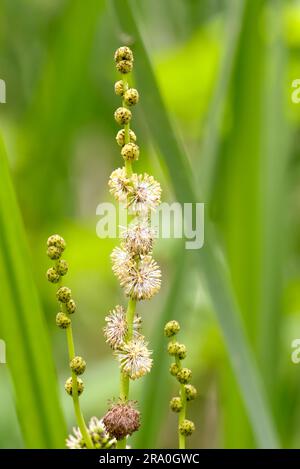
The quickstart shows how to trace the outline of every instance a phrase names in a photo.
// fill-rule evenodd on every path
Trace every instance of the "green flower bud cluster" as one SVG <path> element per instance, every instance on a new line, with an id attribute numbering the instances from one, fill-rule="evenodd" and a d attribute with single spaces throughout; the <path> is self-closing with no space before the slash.
<path id="1" fill-rule="evenodd" d="M 134 132 L 128 128 L 132 117 L 132 112 L 128 108 L 138 103 L 139 99 L 139 94 L 137 90 L 128 86 L 128 81 L 125 76 L 132 71 L 134 58 L 131 50 L 128 46 L 124 46 L 117 49 L 115 53 L 115 59 L 117 70 L 123 75 L 123 79 L 116 82 L 115 85 L 115 94 L 123 98 L 122 106 L 116 110 L 114 115 L 116 122 L 120 125 L 125 127 L 117 133 L 116 139 L 117 143 L 122 147 L 121 151 L 121 155 L 125 161 L 134 161 L 139 159 L 139 148 L 136 142 L 136 136 Z"/>
<path id="2" fill-rule="evenodd" d="M 61 256 L 64 251 L 66 247 L 66 243 L 62 237 L 56 234 L 49 237 L 47 241 L 47 254 L 50 259 L 55 261 L 55 265 L 47 270 L 46 275 L 49 282 L 54 283 L 59 283 L 61 277 L 67 274 L 68 270 L 68 264 L 65 260 L 61 259 Z"/>
<path id="3" fill-rule="evenodd" d="M 180 330 L 180 326 L 178 322 L 174 320 L 167 322 L 164 328 L 164 335 L 172 340 L 168 343 L 168 354 L 176 360 L 171 365 L 169 370 L 171 375 L 175 377 L 180 384 L 180 395 L 172 398 L 170 402 L 170 409 L 174 412 L 179 414 L 178 432 L 181 438 L 184 437 L 189 436 L 195 431 L 195 426 L 193 422 L 185 418 L 186 410 L 186 403 L 196 398 L 197 394 L 196 388 L 190 383 L 192 376 L 192 371 L 188 368 L 182 366 L 182 361 L 187 357 L 187 350 L 185 345 L 176 341 L 175 337 Z"/>

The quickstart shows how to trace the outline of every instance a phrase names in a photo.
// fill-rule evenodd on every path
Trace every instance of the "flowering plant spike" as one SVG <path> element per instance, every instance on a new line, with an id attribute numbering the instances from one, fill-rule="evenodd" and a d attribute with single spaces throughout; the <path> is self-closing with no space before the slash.
<path id="1" fill-rule="evenodd" d="M 161 195 L 161 186 L 151 175 L 133 173 L 133 163 L 140 158 L 140 151 L 135 133 L 130 127 L 133 115 L 131 108 L 139 102 L 139 91 L 131 87 L 129 75 L 133 68 L 134 57 L 130 48 L 125 46 L 119 48 L 115 53 L 116 68 L 121 74 L 121 79 L 115 83 L 115 93 L 122 98 L 122 104 L 114 113 L 115 120 L 122 128 L 117 132 L 116 141 L 121 148 L 121 157 L 123 161 L 123 166 L 113 171 L 108 182 L 109 190 L 119 204 L 124 204 L 131 221 L 124 231 L 122 238 L 121 245 L 115 248 L 111 255 L 112 269 L 125 293 L 128 298 L 127 310 L 122 306 L 118 305 L 111 311 L 105 319 L 104 335 L 107 342 L 111 347 L 120 367 L 121 381 L 119 401 L 112 405 L 103 419 L 104 424 L 109 431 L 117 440 L 117 448 L 126 448 L 126 438 L 139 428 L 140 417 L 138 411 L 129 399 L 130 380 L 135 380 L 141 378 L 151 370 L 152 364 L 151 352 L 148 348 L 148 344 L 141 332 L 141 318 L 136 312 L 137 302 L 151 298 L 159 291 L 161 284 L 161 270 L 152 256 L 154 237 L 154 232 L 150 225 L 150 214 L 160 205 Z M 122 422 L 121 428 L 116 428 L 116 422 Z"/>

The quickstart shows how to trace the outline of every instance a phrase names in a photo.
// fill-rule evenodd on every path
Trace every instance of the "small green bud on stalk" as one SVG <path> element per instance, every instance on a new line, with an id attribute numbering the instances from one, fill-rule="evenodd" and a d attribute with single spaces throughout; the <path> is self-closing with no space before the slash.
<path id="1" fill-rule="evenodd" d="M 65 389 L 67 393 L 71 396 L 72 396 L 73 392 L 73 381 L 71 376 L 70 378 L 68 378 L 65 384 Z M 75 378 L 77 379 L 77 383 L 78 395 L 81 395 L 84 389 L 84 385 L 82 380 L 79 378 Z"/>
<path id="2" fill-rule="evenodd" d="M 60 258 L 62 253 L 61 249 L 55 246 L 50 246 L 49 248 L 48 246 L 47 253 L 48 257 L 53 260 L 56 260 Z"/>
<path id="3" fill-rule="evenodd" d="M 71 292 L 70 288 L 66 287 L 60 287 L 56 293 L 57 300 L 63 303 L 67 303 L 70 301 L 71 297 Z"/>
<path id="4" fill-rule="evenodd" d="M 129 123 L 131 119 L 132 115 L 131 111 L 128 109 L 124 107 L 120 107 L 115 111 L 114 115 L 116 122 L 120 125 L 124 125 Z"/>
<path id="5" fill-rule="evenodd" d="M 66 242 L 65 241 L 60 235 L 56 234 L 54 234 L 49 237 L 47 241 L 47 246 L 50 247 L 56 247 L 60 249 L 61 253 L 65 250 L 66 246 Z"/>
<path id="6" fill-rule="evenodd" d="M 119 96 L 123 96 L 125 90 L 124 89 L 124 84 L 123 80 L 120 80 L 116 82 L 114 86 L 115 92 L 116 95 Z"/>
<path id="7" fill-rule="evenodd" d="M 70 326 L 71 322 L 71 320 L 65 313 L 59 312 L 56 317 L 56 324 L 59 328 L 64 329 L 68 328 Z"/>
<path id="8" fill-rule="evenodd" d="M 76 309 L 76 304 L 74 300 L 72 299 L 71 299 L 65 304 L 67 312 L 70 314 L 71 314 L 75 313 Z"/>
<path id="9" fill-rule="evenodd" d="M 122 46 L 117 49 L 115 53 L 114 58 L 116 62 L 117 63 L 123 60 L 127 60 L 133 62 L 134 58 L 133 59 L 133 54 L 131 50 L 128 46 Z"/>
<path id="10" fill-rule="evenodd" d="M 182 360 L 186 358 L 187 353 L 186 346 L 183 344 L 178 344 L 176 355 L 180 360 Z"/>
<path id="11" fill-rule="evenodd" d="M 189 401 L 194 400 L 197 396 L 197 390 L 194 386 L 190 384 L 187 384 L 183 387 L 185 387 L 185 393 L 187 401 Z"/>
<path id="12" fill-rule="evenodd" d="M 137 90 L 133 88 L 129 88 L 129 89 L 125 91 L 124 96 L 124 101 L 127 106 L 130 106 L 135 105 L 138 103 L 139 99 L 139 94 Z"/>
<path id="13" fill-rule="evenodd" d="M 133 62 L 128 60 L 120 60 L 116 65 L 117 70 L 122 74 L 127 74 L 131 72 L 133 67 Z"/>
<path id="14" fill-rule="evenodd" d="M 121 154 L 124 159 L 124 160 L 135 161 L 133 160 L 138 160 L 139 156 L 139 146 L 134 143 L 130 143 L 126 144 L 122 147 Z"/>
<path id="15" fill-rule="evenodd" d="M 54 283 L 58 283 L 60 279 L 60 275 L 56 269 L 57 268 L 52 267 L 48 269 L 46 275 L 49 282 Z"/>
<path id="16" fill-rule="evenodd" d="M 172 363 L 169 369 L 170 373 L 172 376 L 176 376 L 179 371 L 179 368 L 177 364 L 176 363 Z"/>
<path id="17" fill-rule="evenodd" d="M 71 360 L 70 365 L 71 370 L 77 375 L 82 375 L 85 371 L 86 367 L 86 363 L 84 359 L 78 355 Z"/>
<path id="18" fill-rule="evenodd" d="M 181 410 L 183 406 L 182 402 L 180 397 L 173 397 L 170 402 L 170 409 L 174 412 L 179 413 Z"/>
<path id="19" fill-rule="evenodd" d="M 181 368 L 183 369 L 180 369 L 176 376 L 177 380 L 181 383 L 184 384 L 188 384 L 188 383 L 191 379 L 192 375 L 192 371 L 190 369 L 186 368 Z"/>
<path id="20" fill-rule="evenodd" d="M 173 321 L 169 321 L 165 326 L 164 331 L 166 337 L 172 337 L 177 334 L 180 330 L 180 326 L 178 322 L 174 320 L 171 320 Z"/>
<path id="21" fill-rule="evenodd" d="M 193 422 L 187 419 L 184 419 L 183 422 L 181 422 L 179 426 L 179 430 L 180 434 L 186 436 L 190 436 L 195 430 L 195 426 Z"/>
<path id="22" fill-rule="evenodd" d="M 119 146 L 124 146 L 125 144 L 125 131 L 126 130 L 122 129 L 117 133 L 116 138 L 116 140 Z M 135 143 L 137 139 L 135 133 L 131 130 L 129 130 L 129 135 L 130 141 L 131 143 Z"/>

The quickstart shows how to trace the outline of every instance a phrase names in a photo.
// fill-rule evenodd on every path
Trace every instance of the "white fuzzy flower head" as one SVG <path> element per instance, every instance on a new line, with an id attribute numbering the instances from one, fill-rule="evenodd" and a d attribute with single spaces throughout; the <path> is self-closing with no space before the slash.
<path id="1" fill-rule="evenodd" d="M 140 223 L 132 226 L 127 229 L 123 234 L 124 241 L 124 245 L 127 251 L 131 252 L 134 255 L 147 255 L 152 251 L 153 247 L 153 242 L 155 233 L 153 229 L 148 226 L 144 223 Z"/>
<path id="2" fill-rule="evenodd" d="M 107 324 L 104 329 L 104 335 L 108 344 L 115 350 L 119 348 L 123 345 L 125 339 L 128 331 L 128 327 L 126 319 L 126 314 L 123 306 L 117 305 L 114 310 L 110 312 L 108 316 L 106 316 L 105 320 Z M 138 338 L 141 325 L 141 316 L 136 315 L 134 319 L 133 328 L 134 336 Z"/>
<path id="3" fill-rule="evenodd" d="M 139 261 L 130 262 L 130 264 L 123 266 L 123 273 L 119 278 L 121 286 L 123 287 L 126 295 L 136 300 L 140 300 L 149 299 L 155 295 L 159 291 L 161 284 L 161 272 L 159 266 L 150 255 L 141 258 Z"/>
<path id="4" fill-rule="evenodd" d="M 131 265 L 135 262 L 134 261 L 132 254 L 123 248 L 117 247 L 111 252 L 112 268 L 113 272 L 120 281 L 126 274 Z"/>
<path id="5" fill-rule="evenodd" d="M 119 361 L 122 372 L 129 376 L 130 379 L 134 380 L 141 377 L 150 372 L 152 365 L 153 360 L 150 358 L 152 353 L 152 352 L 148 350 L 147 345 L 142 336 L 133 339 L 127 343 L 125 343 L 120 350 L 116 354 Z"/>
<path id="6" fill-rule="evenodd" d="M 93 416 L 90 421 L 87 429 L 89 434 L 96 449 L 107 449 L 116 447 L 116 439 L 111 437 L 104 426 L 103 421 Z M 80 430 L 79 428 L 73 427 L 73 434 L 69 435 L 66 441 L 66 446 L 70 449 L 86 449 L 86 446 Z"/>
<path id="7" fill-rule="evenodd" d="M 131 213 L 147 215 L 151 211 L 155 210 L 161 201 L 161 187 L 159 183 L 151 176 L 145 173 L 140 175 L 134 174 L 131 179 L 132 183 L 132 189 L 128 195 L 128 208 Z"/>
<path id="8" fill-rule="evenodd" d="M 108 184 L 110 192 L 114 196 L 117 201 L 122 202 L 126 202 L 128 194 L 132 191 L 132 184 L 130 180 L 126 176 L 126 170 L 124 167 L 114 170 L 110 176 Z"/>

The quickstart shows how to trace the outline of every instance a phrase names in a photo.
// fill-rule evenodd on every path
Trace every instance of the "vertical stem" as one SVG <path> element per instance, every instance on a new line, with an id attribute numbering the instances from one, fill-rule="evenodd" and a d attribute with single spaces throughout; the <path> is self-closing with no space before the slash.
<path id="1" fill-rule="evenodd" d="M 182 408 L 180 412 L 179 411 L 178 422 L 178 433 L 179 449 L 185 449 L 186 445 L 186 437 L 180 433 L 179 428 L 180 424 L 185 420 L 186 416 L 186 395 L 185 388 L 184 384 L 180 384 L 180 395 L 182 403 Z M 176 363 L 179 369 L 179 371 L 182 367 L 181 362 L 177 356 L 176 359 Z"/>
<path id="2" fill-rule="evenodd" d="M 77 378 L 76 374 L 72 371 L 72 396 L 75 414 L 76 415 L 77 423 L 80 429 L 83 438 L 88 449 L 94 449 L 93 443 L 89 434 L 82 414 L 80 406 L 78 393 Z M 69 356 L 70 362 L 75 356 L 75 350 L 72 330 L 72 326 L 71 324 L 66 330 L 67 339 Z"/>

